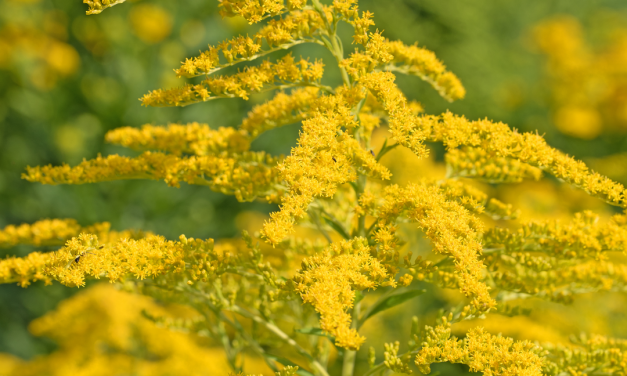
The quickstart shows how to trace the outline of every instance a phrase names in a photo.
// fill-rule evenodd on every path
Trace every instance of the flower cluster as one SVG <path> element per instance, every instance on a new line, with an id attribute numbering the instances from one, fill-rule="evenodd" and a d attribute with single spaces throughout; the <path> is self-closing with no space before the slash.
<path id="1" fill-rule="evenodd" d="M 98 233 L 101 237 L 109 232 L 110 224 L 106 222 L 96 224 L 86 227 L 81 227 L 75 219 L 47 219 L 38 221 L 32 224 L 22 224 L 18 226 L 13 225 L 9 225 L 0 231 L 0 247 L 11 247 L 20 244 L 30 244 L 35 246 L 58 245 L 62 244 L 67 240 L 84 232 L 89 233 Z"/>
<path id="2" fill-rule="evenodd" d="M 86 13 L 87 15 L 98 14 L 102 12 L 105 9 L 125 2 L 127 0 L 83 0 L 83 2 L 89 6 L 89 10 Z"/>
<path id="3" fill-rule="evenodd" d="M 278 15 L 286 11 L 291 11 L 301 9 L 306 5 L 307 0 L 220 0 L 221 11 L 220 12 L 223 17 L 232 17 L 238 15 L 243 17 L 250 23 L 256 23 L 268 17 Z"/>
<path id="4" fill-rule="evenodd" d="M 182 87 L 170 89 L 157 89 L 143 96 L 141 100 L 144 106 L 183 106 L 195 103 L 202 102 L 218 98 L 242 98 L 247 99 L 251 93 L 282 88 L 302 86 L 317 86 L 323 74 L 323 62 L 317 61 L 312 63 L 305 59 L 296 61 L 291 55 L 287 55 L 277 62 L 264 61 L 260 66 L 248 67 L 231 76 L 211 77 L 206 79 L 199 84 L 194 85 L 188 84 Z"/>
<path id="5" fill-rule="evenodd" d="M 147 313 L 164 317 L 179 319 L 199 314 L 190 310 L 182 312 L 180 308 L 160 304 L 147 297 L 121 291 L 107 284 L 99 284 L 72 297 L 53 311 L 31 323 L 30 330 L 35 336 L 44 336 L 55 341 L 59 346 L 52 354 L 17 364 L 7 376 L 31 376 L 44 375 L 59 376 L 71 374 L 100 375 L 105 368 L 131 374 L 163 376 L 182 373 L 198 376 L 208 375 L 207 370 L 226 373 L 228 369 L 223 350 L 215 346 L 207 347 L 200 340 L 180 331 L 173 331 L 158 325 L 146 317 Z M 140 351 L 144 357 L 135 356 Z"/>
<path id="6" fill-rule="evenodd" d="M 17 282 L 24 287 L 37 280 L 43 280 L 47 283 L 56 280 L 67 286 L 84 286 L 86 276 L 94 278 L 106 277 L 113 282 L 121 280 L 131 275 L 138 279 L 151 278 L 162 276 L 186 280 L 192 283 L 197 280 L 209 278 L 215 274 L 217 269 L 225 268 L 228 263 L 223 255 L 213 252 L 213 239 L 206 241 L 187 239 L 183 235 L 179 242 L 167 241 L 162 236 L 150 235 L 137 240 L 124 238 L 106 244 L 100 242 L 97 236 L 83 233 L 69 240 L 64 247 L 56 251 L 48 253 L 33 252 L 22 258 L 12 257 L 0 261 L 0 281 L 4 283 Z"/>
<path id="7" fill-rule="evenodd" d="M 570 223 L 563 223 L 559 221 L 538 222 L 536 221 L 528 223 L 515 231 L 511 231 L 504 228 L 493 228 L 484 235 L 484 247 L 492 249 L 500 249 L 505 253 L 510 255 L 516 252 L 542 252 L 553 257 L 568 259 L 590 259 L 603 260 L 606 252 L 627 252 L 627 217 L 623 215 L 616 215 L 607 223 L 599 220 L 599 216 L 589 211 L 576 214 Z"/>
<path id="8" fill-rule="evenodd" d="M 243 152 L 249 150 L 250 142 L 246 134 L 229 127 L 219 127 L 216 131 L 208 125 L 194 122 L 186 125 L 172 124 L 165 127 L 145 125 L 140 129 L 129 127 L 118 128 L 108 132 L 104 138 L 107 142 L 124 146 L 136 150 L 157 150 L 167 152 L 179 156 L 184 153 L 198 156 L 219 154 L 223 152 Z"/>
<path id="9" fill-rule="evenodd" d="M 273 20 L 252 37 L 241 36 L 222 43 L 217 46 L 209 46 L 209 49 L 198 56 L 183 62 L 180 68 L 175 71 L 178 77 L 194 77 L 200 75 L 208 75 L 216 72 L 221 69 L 241 62 L 254 60 L 260 57 L 279 50 L 286 49 L 302 43 L 309 42 L 317 43 L 319 41 L 313 38 L 321 29 L 323 23 L 319 14 L 311 9 L 291 14 L 279 20 Z M 221 54 L 223 59 L 227 62 L 221 62 Z M 263 44 L 268 45 L 265 49 Z"/>
<path id="10" fill-rule="evenodd" d="M 335 337 L 335 345 L 352 350 L 357 350 L 365 340 L 351 325 L 351 315 L 345 311 L 352 308 L 356 290 L 374 289 L 390 277 L 382 264 L 370 256 L 370 249 L 365 239 L 356 238 L 351 241 L 346 241 L 332 244 L 325 252 L 305 259 L 302 264 L 302 269 L 294 278 L 296 289 L 300 294 L 304 302 L 312 304 L 320 315 L 321 328 Z"/>
<path id="11" fill-rule="evenodd" d="M 451 336 L 450 323 L 443 317 L 443 323 L 435 327 L 428 327 L 421 349 L 416 356 L 415 362 L 423 373 L 430 373 L 430 367 L 432 363 L 446 362 L 467 364 L 472 372 L 481 372 L 485 375 L 528 376 L 541 376 L 544 360 L 541 356 L 541 349 L 529 341 L 515 342 L 510 338 L 499 336 L 495 336 L 485 332 L 482 328 L 470 329 L 465 339 L 461 340 Z"/>
<path id="12" fill-rule="evenodd" d="M 451 149 L 446 153 L 445 158 L 450 177 L 463 177 L 476 178 L 491 183 L 517 183 L 527 179 L 539 180 L 542 176 L 542 170 L 516 159 L 507 158 L 498 156 L 494 153 L 489 154 L 486 150 L 479 148 L 466 147 L 458 149 Z"/>
<path id="13" fill-rule="evenodd" d="M 568 345 L 546 346 L 551 358 L 545 365 L 544 370 L 545 374 L 552 375 L 559 375 L 564 373 L 571 374 L 579 374 L 589 369 L 594 369 L 596 373 L 615 374 L 624 374 L 627 370 L 627 342 L 623 339 L 616 339 L 598 335 L 589 336 L 582 335 L 573 339 L 573 343 Z"/>
<path id="14" fill-rule="evenodd" d="M 597 173 L 593 172 L 583 163 L 547 145 L 545 140 L 536 133 L 519 133 L 502 123 L 497 123 L 487 120 L 470 121 L 462 117 L 448 112 L 440 116 L 423 116 L 418 121 L 419 129 L 429 135 L 429 140 L 442 142 L 449 148 L 453 148 L 463 145 L 482 148 L 486 151 L 502 157 L 512 158 L 539 168 L 572 185 L 580 188 L 589 194 L 600 198 L 613 205 L 627 208 L 627 192 L 622 184 L 617 183 Z"/>
<path id="15" fill-rule="evenodd" d="M 411 46 L 407 46 L 399 41 L 390 42 L 386 41 L 387 52 L 392 55 L 393 59 L 384 68 L 385 70 L 413 75 L 416 75 L 430 84 L 437 90 L 440 95 L 449 101 L 459 100 L 464 98 L 466 92 L 458 77 L 451 72 L 447 71 L 443 63 L 437 58 L 433 52 L 415 45 Z"/>
<path id="16" fill-rule="evenodd" d="M 266 131 L 301 121 L 305 119 L 309 116 L 309 111 L 310 106 L 320 94 L 320 89 L 313 87 L 293 89 L 289 94 L 282 92 L 277 93 L 272 99 L 262 104 L 255 106 L 245 119 L 241 122 L 240 129 L 246 131 L 253 138 Z"/>
<path id="17" fill-rule="evenodd" d="M 376 209 L 377 223 L 378 229 L 375 235 L 375 240 L 380 243 L 390 243 L 389 239 L 394 237 L 393 229 L 396 218 L 403 216 L 417 223 L 433 243 L 434 251 L 440 253 L 451 256 L 455 261 L 455 266 L 459 281 L 459 287 L 464 294 L 474 298 L 472 304 L 478 310 L 485 311 L 494 307 L 496 303 L 489 294 L 488 288 L 482 281 L 485 267 L 479 259 L 482 249 L 480 241 L 483 226 L 481 222 L 458 203 L 447 200 L 445 195 L 441 192 L 439 187 L 422 184 L 408 186 L 404 189 L 394 185 L 386 187 L 383 204 Z"/>
<path id="18" fill-rule="evenodd" d="M 229 194 L 233 194 L 241 201 L 250 201 L 257 197 L 272 196 L 274 201 L 280 192 L 276 186 L 278 172 L 272 168 L 279 160 L 262 152 L 248 152 L 231 156 L 227 154 L 184 157 L 156 152 L 146 152 L 135 158 L 112 155 L 104 158 L 99 155 L 96 159 L 85 161 L 74 167 L 67 165 L 28 168 L 27 172 L 23 177 L 29 181 L 47 184 L 81 184 L 126 179 L 147 179 L 164 180 L 168 185 L 178 187 L 181 181 L 191 184 L 208 186 L 214 190 Z"/>
<path id="19" fill-rule="evenodd" d="M 333 197 L 338 186 L 357 179 L 357 166 L 362 168 L 365 173 L 381 179 L 389 179 L 390 175 L 389 171 L 377 162 L 374 156 L 362 148 L 348 132 L 344 132 L 341 127 L 350 129 L 358 126 L 350 110 L 353 105 L 361 99 L 355 90 L 342 90 L 333 96 L 322 97 L 315 105 L 316 110 L 309 119 L 303 121 L 302 132 L 298 142 L 298 147 L 292 149 L 292 153 L 278 167 L 281 172 L 281 179 L 289 183 L 289 194 L 283 198 L 280 212 L 271 213 L 271 220 L 265 223 L 262 233 L 272 244 L 276 244 L 282 240 L 291 232 L 295 219 L 303 217 L 309 205 L 315 197 Z M 360 163 L 355 166 L 353 161 Z"/>
<path id="20" fill-rule="evenodd" d="M 49 335 L 61 344 L 60 351 L 40 361 L 24 363 L 39 371 L 44 365 L 72 374 L 76 369 L 60 365 L 60 357 L 91 367 L 106 361 L 123 371 L 132 357 L 126 317 L 138 321 L 136 330 L 143 338 L 138 354 L 157 359 L 146 374 L 195 374 L 188 364 L 173 366 L 173 359 L 205 365 L 211 354 L 177 337 L 159 347 L 153 324 L 210 337 L 203 342 L 209 349 L 218 343 L 230 369 L 240 373 L 248 353 L 263 359 L 280 376 L 291 376 L 300 371 L 327 376 L 332 345 L 342 348 L 342 375 L 353 376 L 357 352 L 367 339 L 360 330 L 366 319 L 418 296 L 426 286 L 460 290 L 461 294 L 441 294 L 449 313 L 421 334 L 414 319 L 407 353 L 400 353 L 400 341 L 385 344 L 384 361 L 377 365 L 372 349 L 369 376 L 381 371 L 409 372 L 412 359 L 423 373 L 435 362 L 460 363 L 487 375 L 585 374 L 592 369 L 608 373 L 625 373 L 625 343 L 597 336 L 571 346 L 541 348 L 529 342 L 492 334 L 472 320 L 494 321 L 490 312 L 514 316 L 521 312 L 515 305 L 530 297 L 567 303 L 580 294 L 599 291 L 627 291 L 627 266 L 622 258 L 627 247 L 627 215 L 616 215 L 607 223 L 588 210 L 569 221 L 513 223 L 521 211 L 468 179 L 499 183 L 519 183 L 526 179 L 540 179 L 545 172 L 609 203 L 627 209 L 627 190 L 550 146 L 536 133 L 520 133 L 501 123 L 485 120 L 472 121 L 449 112 L 428 116 L 419 102 L 409 101 L 395 82 L 397 72 L 417 76 L 430 84 L 447 101 L 462 99 L 466 92 L 460 82 L 430 50 L 386 39 L 374 26 L 373 13 L 360 11 L 357 0 L 335 0 L 326 5 L 314 0 L 220 0 L 221 15 L 242 17 L 252 24 L 262 22 L 255 35 L 234 37 L 182 63 L 176 75 L 189 78 L 205 75 L 203 81 L 173 89 L 152 91 L 141 98 L 145 106 L 181 106 L 221 98 L 248 98 L 254 93 L 278 90 L 272 99 L 254 107 L 236 129 L 197 123 L 118 128 L 107 133 L 106 140 L 141 152 L 136 158 L 113 155 L 83 161 L 78 165 L 28 167 L 24 179 L 45 184 L 80 184 L 125 179 L 157 179 L 178 187 L 181 182 L 202 185 L 244 201 L 261 200 L 281 205 L 269 218 L 247 212 L 238 219 L 239 227 L 261 231 L 217 242 L 180 237 L 178 242 L 145 232 L 111 231 L 107 222 L 85 227 L 72 220 L 44 220 L 31 225 L 9 226 L 0 231 L 0 246 L 66 244 L 54 252 L 40 252 L 0 260 L 0 283 L 16 283 L 25 287 L 36 281 L 57 281 L 68 286 L 84 286 L 86 279 L 106 278 L 124 288 L 166 302 L 177 302 L 193 308 L 193 318 L 174 318 L 165 308 L 137 314 L 152 307 L 149 299 L 133 297 L 99 286 L 32 326 L 35 333 Z M 327 49 L 336 61 L 343 83 L 322 86 L 323 62 L 288 55 L 248 66 L 231 75 L 216 76 L 217 71 L 303 43 L 313 43 Z M 264 132 L 297 122 L 302 124 L 297 142 L 287 158 L 251 150 L 251 143 Z M 83 328 L 95 326 L 88 318 L 68 319 L 73 314 L 82 315 L 86 306 L 94 306 L 104 325 L 87 333 L 84 354 L 67 340 Z M 446 166 L 432 158 L 428 168 L 441 174 L 436 177 L 402 158 L 427 158 L 428 142 L 444 144 Z M 391 184 L 393 168 L 386 164 L 392 155 L 410 171 L 409 184 Z M 353 27 L 354 49 L 345 53 L 340 23 Z M 91 14 L 121 2 L 88 1 Z M 451 324 L 467 322 L 462 340 L 451 336 Z M 110 299 L 126 301 L 128 312 L 98 303 Z M 72 327 L 66 332 L 55 328 L 56 322 Z M 96 342 L 114 350 L 103 354 Z M 434 316 L 427 306 L 423 312 L 428 320 Z M 74 361 L 82 353 L 88 361 Z M 21 374 L 34 373 L 16 366 Z M 392 137 L 382 140 L 386 129 Z"/>

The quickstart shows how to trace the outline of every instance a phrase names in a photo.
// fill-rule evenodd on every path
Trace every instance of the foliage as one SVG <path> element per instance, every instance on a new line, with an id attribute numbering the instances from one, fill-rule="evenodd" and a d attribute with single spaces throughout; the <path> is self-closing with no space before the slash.
<path id="1" fill-rule="evenodd" d="M 7 375 L 80 373 L 85 374 L 215 374 L 225 368 L 211 359 L 225 359 L 232 372 L 272 371 L 279 375 L 382 374 L 389 371 L 429 373 L 433 364 L 444 362 L 464 364 L 473 372 L 496 375 L 624 374 L 627 370 L 624 340 L 595 335 L 568 343 L 545 343 L 488 332 L 494 315 L 521 316 L 528 301 L 548 300 L 567 304 L 587 292 L 624 291 L 627 285 L 627 269 L 623 257 L 627 247 L 627 214 L 603 218 L 589 210 L 563 220 L 518 222 L 515 205 L 497 200 L 481 181 L 493 184 L 518 183 L 547 174 L 607 204 L 627 211 L 627 191 L 622 185 L 589 169 L 585 164 L 552 147 L 538 133 L 520 132 L 500 122 L 468 119 L 448 111 L 438 115 L 425 114 L 421 104 L 409 100 L 396 83 L 408 75 L 424 80 L 446 101 L 460 100 L 467 94 L 459 79 L 428 49 L 386 39 L 375 26 L 372 13 L 360 10 L 356 0 L 337 0 L 325 5 L 318 0 L 221 0 L 221 16 L 245 19 L 250 25 L 264 23 L 252 37 L 238 36 L 184 61 L 175 74 L 192 81 L 179 87 L 153 90 L 141 98 L 143 106 L 185 106 L 223 98 L 249 99 L 258 93 L 276 91 L 273 98 L 253 108 L 237 127 L 212 128 L 206 124 L 128 127 L 108 131 L 106 141 L 142 152 L 137 156 L 102 155 L 75 165 L 27 167 L 23 179 L 34 183 L 76 185 L 126 179 L 164 180 L 169 186 L 202 185 L 243 202 L 258 201 L 280 205 L 261 226 L 234 239 L 201 240 L 181 235 L 177 241 L 139 230 L 112 231 L 108 222 L 81 227 L 76 221 L 54 219 L 4 228 L 0 233 L 0 245 L 64 246 L 51 252 L 36 252 L 0 260 L 0 282 L 27 286 L 36 281 L 82 287 L 87 279 L 107 278 L 117 289 L 97 284 L 32 324 L 32 332 L 55 339 L 60 348 L 51 354 L 28 362 L 0 358 Z M 372 338 L 361 333 L 362 326 L 423 293 L 418 287 L 458 290 L 459 295 L 447 295 L 445 309 L 420 329 L 415 318 L 409 330 L 399 334 L 409 347 L 401 354 L 400 341 L 384 344 L 384 362 L 376 363 L 376 347 L 368 353 L 368 369 L 359 363 L 357 353 Z M 302 121 L 296 146 L 287 157 L 250 149 L 253 142 L 265 133 Z M 333 59 L 296 59 L 291 52 L 275 59 L 268 55 L 303 44 L 315 44 L 325 48 Z M 411 165 L 411 158 L 423 160 L 427 169 L 409 171 L 411 182 L 400 183 L 396 175 L 400 165 Z M 432 145 L 444 145 L 446 175 L 433 174 Z M 323 83 L 324 69 L 335 60 L 342 82 L 335 86 Z M 98 13 L 121 2 L 89 1 L 88 15 Z M 348 54 L 339 29 L 352 26 L 354 51 Z M 137 25 L 148 33 L 147 42 L 161 38 L 159 29 L 138 21 Z M 454 337 L 452 325 L 474 325 Z M 166 17 L 165 13 L 144 7 L 138 10 Z"/>

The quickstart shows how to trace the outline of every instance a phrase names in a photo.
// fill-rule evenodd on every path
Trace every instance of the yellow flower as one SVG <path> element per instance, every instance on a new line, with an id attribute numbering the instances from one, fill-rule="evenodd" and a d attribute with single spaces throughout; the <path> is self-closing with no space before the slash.
<path id="1" fill-rule="evenodd" d="M 48 284 L 54 279 L 67 286 L 85 286 L 85 277 L 99 278 L 106 277 L 112 282 L 119 281 L 131 276 L 138 279 L 152 278 L 163 276 L 168 279 L 189 280 L 197 280 L 201 278 L 210 278 L 220 269 L 228 266 L 228 258 L 214 252 L 212 238 L 206 241 L 187 239 L 183 236 L 179 242 L 168 241 L 163 238 L 152 234 L 137 240 L 126 238 L 119 239 L 106 244 L 100 242 L 97 236 L 91 234 L 84 233 L 67 241 L 64 247 L 56 251 L 48 253 L 33 252 L 22 258 L 11 257 L 0 261 L 0 283 L 18 282 L 24 288 L 34 281 L 43 280 Z M 217 268 L 211 265 L 212 260 L 221 261 Z"/>
<path id="2" fill-rule="evenodd" d="M 61 245 L 71 238 L 77 236 L 81 233 L 91 233 L 96 234 L 101 239 L 107 239 L 104 241 L 111 241 L 122 238 L 139 238 L 149 234 L 137 231 L 121 231 L 123 232 L 110 231 L 110 224 L 107 222 L 97 223 L 93 225 L 85 227 L 80 226 L 75 219 L 47 219 L 38 221 L 32 224 L 22 224 L 18 226 L 10 225 L 0 231 L 0 247 L 10 247 L 20 244 L 31 244 L 37 246 Z"/>
<path id="3" fill-rule="evenodd" d="M 296 289 L 300 294 L 304 302 L 312 304 L 320 316 L 320 324 L 322 329 L 334 336 L 336 345 L 351 350 L 357 350 L 365 340 L 351 325 L 351 314 L 345 311 L 352 308 L 356 290 L 373 289 L 390 277 L 384 267 L 375 259 L 370 256 L 370 251 L 366 240 L 362 238 L 332 244 L 328 249 L 321 253 L 305 259 L 302 264 L 302 269 L 294 278 Z"/>
<path id="4" fill-rule="evenodd" d="M 266 60 L 259 66 L 246 68 L 242 71 L 231 76 L 215 77 L 208 78 L 196 85 L 187 84 L 182 87 L 171 89 L 157 89 L 145 95 L 141 100 L 144 106 L 185 106 L 191 104 L 219 98 L 239 98 L 248 99 L 251 93 L 289 87 L 304 86 L 317 86 L 323 74 L 323 64 L 319 61 L 311 63 L 306 60 L 295 61 L 290 54 L 275 63 Z"/>
<path id="5" fill-rule="evenodd" d="M 105 9 L 113 6 L 119 4 L 123 3 L 127 0 L 83 0 L 83 2 L 89 6 L 89 10 L 85 13 L 89 15 L 101 13 Z"/>
<path id="6" fill-rule="evenodd" d="M 168 152 L 178 156 L 184 153 L 200 156 L 205 155 L 215 155 L 224 152 L 243 152 L 249 150 L 250 142 L 246 134 L 231 128 L 219 127 L 216 131 L 208 125 L 194 122 L 186 125 L 170 124 L 166 127 L 162 127 L 146 124 L 140 129 L 129 127 L 118 128 L 108 132 L 105 136 L 105 140 L 110 143 L 117 144 L 137 150 L 158 150 Z"/>

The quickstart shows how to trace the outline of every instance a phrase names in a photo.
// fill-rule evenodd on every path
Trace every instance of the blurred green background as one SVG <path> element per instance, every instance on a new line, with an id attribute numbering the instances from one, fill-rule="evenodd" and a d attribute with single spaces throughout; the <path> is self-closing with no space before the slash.
<path id="1" fill-rule="evenodd" d="M 236 236 L 235 218 L 241 210 L 271 211 L 273 206 L 240 202 L 202 187 L 186 186 L 176 189 L 155 181 L 126 181 L 77 186 L 44 186 L 19 179 L 26 166 L 80 162 L 99 154 L 133 154 L 126 149 L 102 143 L 105 132 L 119 126 L 196 121 L 216 126 L 237 126 L 246 112 L 269 96 L 258 95 L 249 100 L 220 100 L 183 108 L 142 108 L 138 99 L 151 89 L 181 85 L 172 72 L 179 62 L 205 48 L 237 34 L 254 32 L 243 22 L 219 18 L 216 0 L 157 1 L 131 1 L 94 16 L 85 16 L 86 7 L 78 0 L 0 0 L 0 227 L 48 218 L 74 218 L 84 225 L 108 220 L 114 229 L 135 228 L 149 230 L 174 239 L 180 234 L 207 239 Z M 554 127 L 555 87 L 545 54 L 538 48 L 532 32 L 537 24 L 566 14 L 579 23 L 590 51 L 602 50 L 627 30 L 627 3 L 623 0 L 540 0 L 523 2 L 478 0 L 470 2 L 462 0 L 362 0 L 359 8 L 374 12 L 376 25 L 387 37 L 431 48 L 462 81 L 468 92 L 466 99 L 455 103 L 445 102 L 427 85 L 414 76 L 398 81 L 409 98 L 423 102 L 427 113 L 440 113 L 448 109 L 472 119 L 488 117 L 524 131 L 538 130 L 553 145 L 578 158 L 595 162 L 627 151 L 626 128 L 609 127 L 593 139 L 585 140 L 567 135 Z M 27 358 L 53 350 L 53 344 L 29 335 L 26 325 L 75 291 L 58 285 L 44 288 L 38 283 L 26 290 L 12 285 L 0 285 L 0 351 Z M 266 134 L 252 146 L 275 153 L 288 153 L 298 134 L 297 125 Z M 605 74 L 607 84 L 626 84 L 618 89 L 627 97 L 626 70 Z M 299 46 L 294 55 L 328 57 L 320 46 Z M 0 251 L 0 257 L 26 254 L 34 249 L 22 247 Z M 340 84 L 337 69 L 328 65 L 327 84 Z M 612 177 L 625 182 L 627 172 L 617 169 Z"/>

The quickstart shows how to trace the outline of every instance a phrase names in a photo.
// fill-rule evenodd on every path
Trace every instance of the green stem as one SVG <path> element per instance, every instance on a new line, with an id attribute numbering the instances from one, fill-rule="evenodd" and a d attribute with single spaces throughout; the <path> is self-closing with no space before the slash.
<path id="1" fill-rule="evenodd" d="M 350 350 L 345 350 L 344 354 L 342 372 L 341 376 L 353 376 L 355 367 L 356 355 L 356 351 Z M 353 308 L 351 328 L 356 328 L 360 313 L 361 302 L 357 302 Z"/>
<path id="2" fill-rule="evenodd" d="M 343 52 L 343 48 L 341 44 L 341 41 L 337 35 L 336 31 L 337 27 L 336 26 L 337 22 L 332 22 L 327 19 L 326 14 L 322 5 L 319 0 L 313 0 L 312 2 L 315 10 L 319 12 L 321 16 L 325 23 L 326 32 L 329 37 L 331 44 L 331 48 L 329 50 L 337 60 L 339 69 L 341 73 L 342 79 L 345 85 L 350 88 L 351 84 L 350 78 L 345 68 L 339 65 L 344 59 Z"/>
<path id="3" fill-rule="evenodd" d="M 303 348 L 293 339 L 275 325 L 263 319 L 263 318 L 237 306 L 232 306 L 228 308 L 234 312 L 254 321 L 261 325 L 273 333 L 286 343 L 295 349 L 298 353 L 307 358 L 314 369 L 322 376 L 329 376 L 324 366 L 317 361 L 308 351 Z"/>

